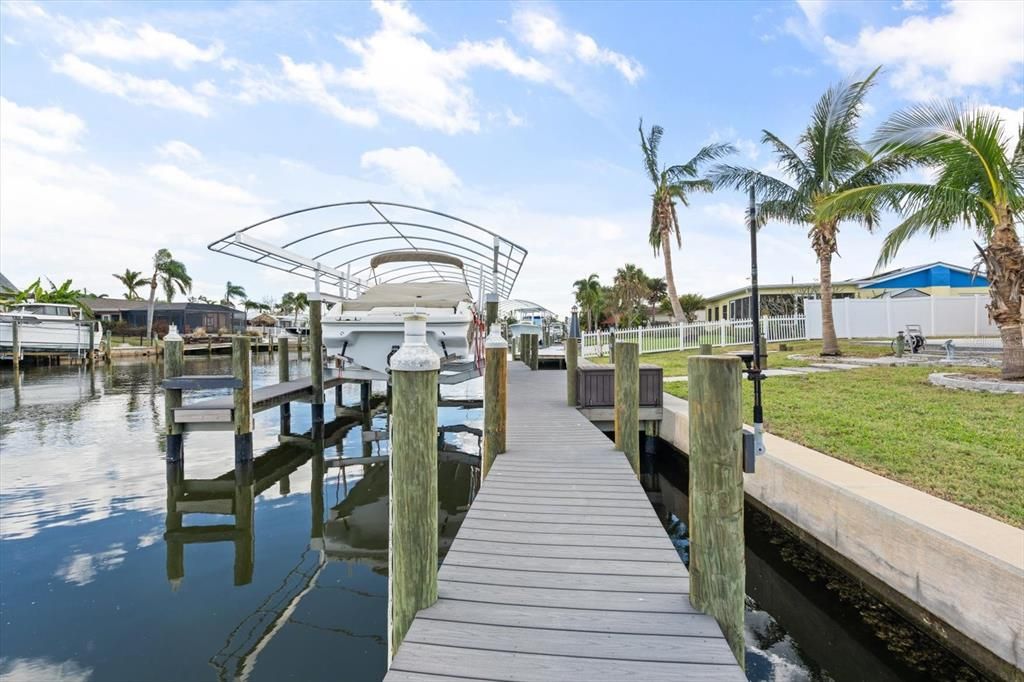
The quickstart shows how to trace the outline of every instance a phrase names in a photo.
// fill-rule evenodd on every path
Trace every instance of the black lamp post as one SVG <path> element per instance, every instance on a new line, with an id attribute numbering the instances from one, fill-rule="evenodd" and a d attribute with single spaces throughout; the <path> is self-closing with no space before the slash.
<path id="1" fill-rule="evenodd" d="M 765 451 L 763 432 L 763 413 L 761 389 L 761 383 L 765 377 L 760 367 L 761 350 L 760 345 L 760 321 L 757 256 L 757 230 L 755 192 L 752 186 L 749 192 L 749 222 L 751 253 L 751 311 L 753 342 L 753 356 L 751 364 L 747 372 L 749 380 L 753 381 L 754 398 L 753 413 L 754 441 L 754 450 L 755 456 L 763 455 Z"/>
<path id="2" fill-rule="evenodd" d="M 576 339 L 581 337 L 578 313 L 579 311 L 578 307 L 575 303 L 571 309 L 571 317 L 568 338 Z"/>

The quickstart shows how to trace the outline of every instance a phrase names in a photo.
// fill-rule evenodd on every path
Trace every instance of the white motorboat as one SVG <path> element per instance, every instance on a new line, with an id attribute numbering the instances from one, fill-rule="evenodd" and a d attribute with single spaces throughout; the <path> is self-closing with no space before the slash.
<path id="1" fill-rule="evenodd" d="M 372 285 L 353 300 L 343 300 L 335 304 L 322 319 L 324 344 L 328 354 L 344 357 L 353 364 L 382 373 L 387 372 L 390 357 L 403 342 L 405 318 L 414 313 L 426 316 L 426 335 L 428 345 L 447 363 L 463 362 L 477 359 L 473 344 L 479 324 L 473 305 L 473 297 L 467 282 L 448 281 L 392 282 Z M 370 264 L 372 270 L 389 263 L 421 263 L 442 264 L 462 270 L 463 262 L 453 255 L 434 252 L 404 250 L 384 253 L 373 257 Z"/>
<path id="2" fill-rule="evenodd" d="M 103 333 L 101 322 L 87 319 L 80 307 L 69 304 L 37 303 L 31 302 L 16 305 L 0 314 L 0 349 L 11 354 L 13 347 L 13 324 L 18 323 L 18 336 L 22 352 L 74 352 L 83 353 L 89 351 L 89 327 L 93 325 L 93 351 L 99 346 Z"/>

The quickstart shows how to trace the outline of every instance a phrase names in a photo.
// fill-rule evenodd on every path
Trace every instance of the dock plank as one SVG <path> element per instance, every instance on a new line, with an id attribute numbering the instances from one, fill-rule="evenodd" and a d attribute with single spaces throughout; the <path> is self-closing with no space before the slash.
<path id="1" fill-rule="evenodd" d="M 555 680 L 744 680 L 744 675 L 714 619 L 697 611 L 689 601 L 689 575 L 624 455 L 616 451 L 608 437 L 564 401 L 564 371 L 529 371 L 520 363 L 510 363 L 507 452 L 498 456 L 463 522 L 439 572 L 439 601 L 419 613 L 393 660 L 386 681 L 411 682 L 446 679 L 527 682 Z"/>

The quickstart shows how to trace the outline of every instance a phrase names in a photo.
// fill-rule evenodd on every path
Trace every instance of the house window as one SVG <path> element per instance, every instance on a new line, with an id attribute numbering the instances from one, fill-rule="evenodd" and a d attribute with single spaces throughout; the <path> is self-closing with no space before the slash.
<path id="1" fill-rule="evenodd" d="M 721 309 L 721 313 L 723 321 L 724 320 L 729 319 L 728 316 L 728 310 L 726 305 L 723 305 Z"/>
<path id="2" fill-rule="evenodd" d="M 720 319 L 720 311 L 719 307 L 716 306 L 714 309 L 714 320 L 717 321 Z"/>

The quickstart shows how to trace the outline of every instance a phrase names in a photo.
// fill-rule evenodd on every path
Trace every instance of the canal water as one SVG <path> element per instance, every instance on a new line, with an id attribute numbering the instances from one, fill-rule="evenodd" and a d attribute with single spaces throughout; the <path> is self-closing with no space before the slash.
<path id="1" fill-rule="evenodd" d="M 187 435 L 183 468 L 168 467 L 163 459 L 161 365 L 141 361 L 89 371 L 76 367 L 27 368 L 17 383 L 8 368 L 0 372 L 0 680 L 114 681 L 243 680 L 380 680 L 386 670 L 387 464 L 350 461 L 389 452 L 387 443 L 364 443 L 363 429 L 386 430 L 387 416 L 380 408 L 368 423 L 348 413 L 328 424 L 324 443 L 279 442 L 276 409 L 257 414 L 253 445 L 258 457 L 252 469 L 235 471 L 230 431 Z M 827 680 L 974 679 L 956 660 L 934 654 L 911 656 L 922 644 L 875 604 L 857 601 L 817 559 L 766 520 L 748 515 L 747 676 L 752 680 Z M 479 485 L 479 409 L 444 407 L 438 421 L 448 427 L 439 451 L 440 543 L 443 552 L 454 537 Z M 677 455 L 665 451 L 657 454 L 649 487 L 674 542 L 686 558 L 684 472 Z M 186 374 L 228 374 L 228 357 L 186 359 Z M 263 354 L 254 361 L 256 385 L 275 381 L 277 360 Z M 300 403 L 292 408 L 293 433 L 309 431 L 309 409 Z M 345 387 L 343 404 L 359 404 L 357 387 Z M 294 361 L 291 375 L 302 376 L 309 363 Z M 331 390 L 325 413 L 335 414 Z"/>

